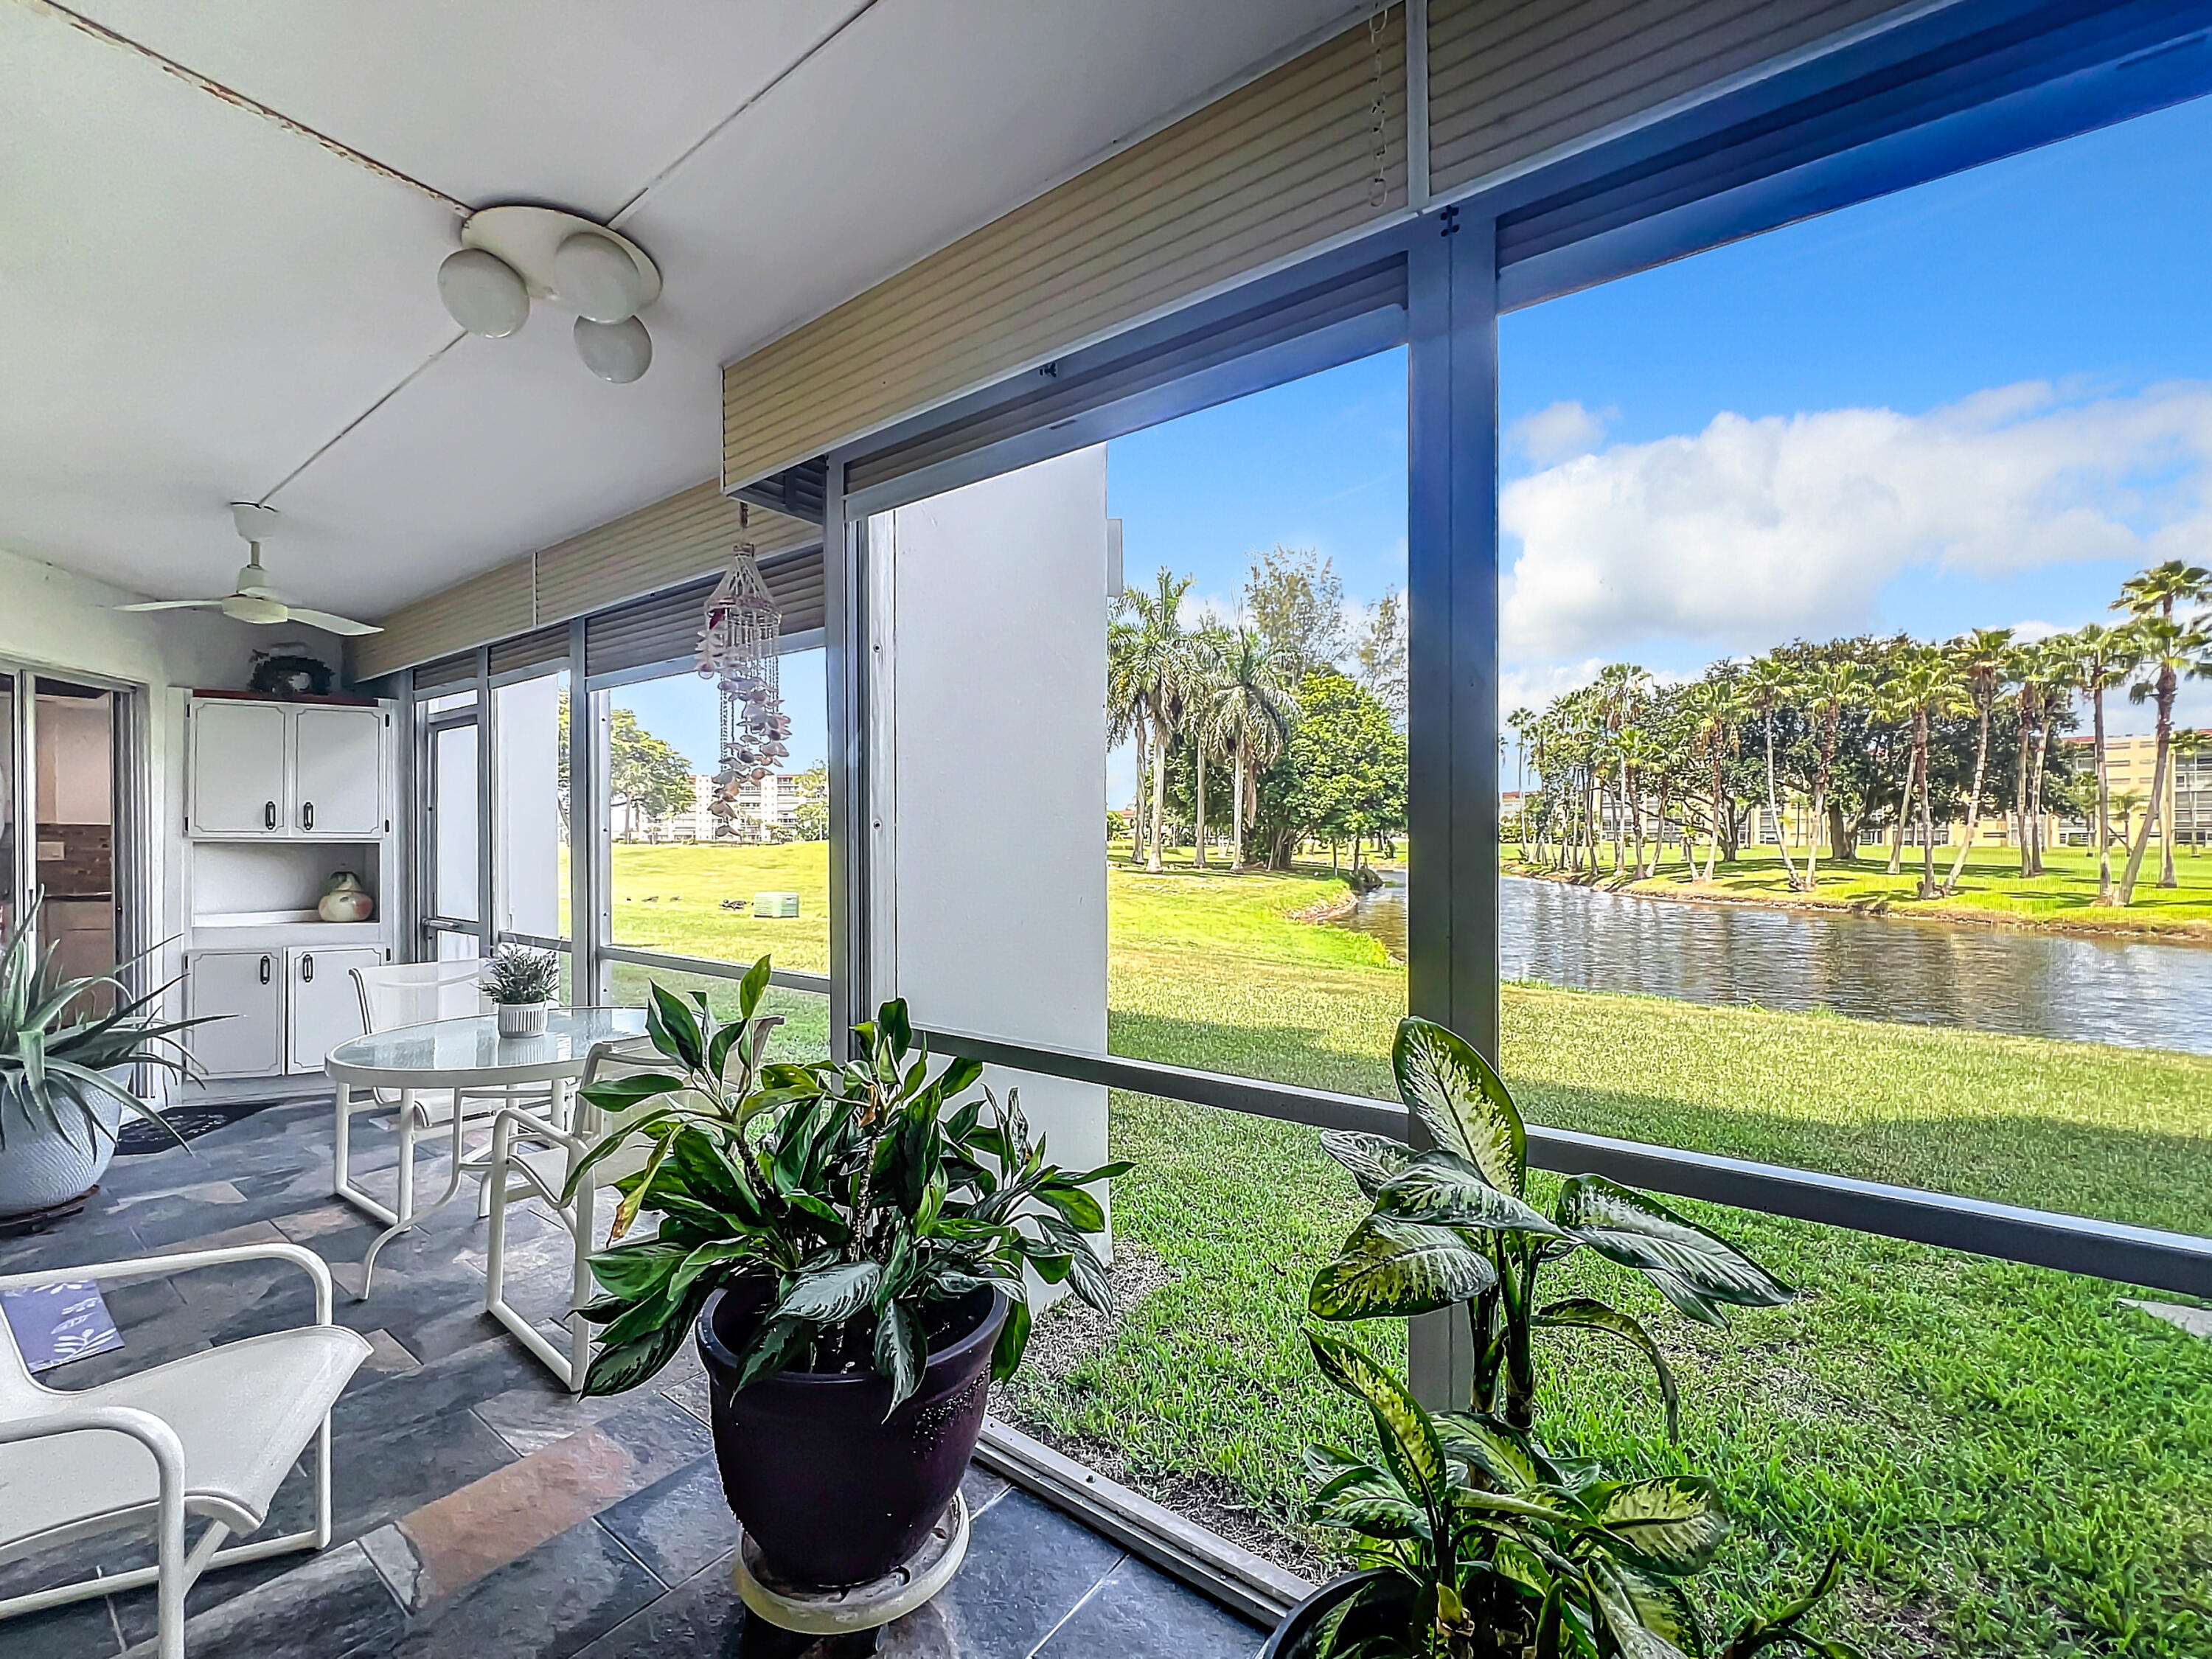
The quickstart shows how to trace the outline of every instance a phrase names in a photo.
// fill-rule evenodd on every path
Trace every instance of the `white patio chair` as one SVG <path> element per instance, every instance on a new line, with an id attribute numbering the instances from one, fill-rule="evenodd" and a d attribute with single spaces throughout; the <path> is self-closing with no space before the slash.
<path id="1" fill-rule="evenodd" d="M 520 1109 L 553 1123 L 565 1107 L 566 1091 L 559 1085 L 540 1085 L 455 1091 L 360 1089 L 341 1082 L 335 1094 L 333 1194 L 386 1225 L 364 1255 L 359 1299 L 368 1298 L 377 1255 L 390 1241 L 455 1197 L 470 1173 L 479 1176 L 479 1216 L 489 1213 L 489 1190 L 483 1179 L 486 1159 L 466 1152 L 467 1131 L 487 1127 L 501 1109 Z M 367 1032 L 477 1016 L 489 1006 L 480 981 L 486 963 L 477 957 L 416 963 L 384 964 L 351 969 Z M 387 1207 L 353 1182 L 350 1169 L 352 1120 L 364 1111 L 389 1115 L 400 1139 L 394 1204 Z M 450 1160 L 447 1188 L 427 1206 L 416 1204 L 415 1150 L 418 1141 L 440 1133 L 450 1133 Z"/>
<path id="2" fill-rule="evenodd" d="M 52 1389 L 34 1380 L 4 1321 L 0 1321 L 0 1564 L 116 1530 L 149 1528 L 156 1539 L 157 1565 L 0 1600 L 0 1620 L 149 1584 L 156 1585 L 159 1659 L 183 1659 L 185 1595 L 208 1569 L 328 1546 L 331 1533 L 330 1409 L 371 1347 L 359 1334 L 331 1323 L 331 1286 L 326 1266 L 311 1251 L 293 1244 L 261 1244 L 151 1256 L 0 1277 L 0 1290 L 161 1275 L 265 1258 L 289 1261 L 307 1271 L 315 1285 L 315 1324 L 243 1339 L 76 1392 Z M 311 1529 L 223 1548 L 222 1540 L 258 1531 L 283 1480 L 311 1439 L 317 1443 L 315 1523 Z M 209 1523 L 188 1552 L 185 1536 L 187 1516 Z"/>
<path id="3" fill-rule="evenodd" d="M 488 1181 L 491 1203 L 487 1247 L 486 1308 L 573 1393 L 582 1390 L 592 1352 L 592 1328 L 578 1311 L 594 1294 L 587 1259 L 597 1246 L 598 1193 L 642 1169 L 651 1152 L 646 1140 L 607 1155 L 592 1167 L 592 1176 L 566 1204 L 561 1198 L 571 1169 L 598 1144 L 626 1136 L 633 1121 L 669 1103 L 658 1097 L 611 1119 L 596 1111 L 582 1092 L 596 1082 L 672 1067 L 645 1037 L 595 1044 L 578 1085 L 570 1132 L 555 1131 L 523 1111 L 501 1111 L 495 1124 Z M 534 1199 L 538 1200 L 570 1236 L 570 1309 L 565 1317 L 569 1348 L 565 1354 L 504 1298 L 507 1206 Z M 779 1015 L 757 1018 L 756 1045 L 783 1021 Z"/>

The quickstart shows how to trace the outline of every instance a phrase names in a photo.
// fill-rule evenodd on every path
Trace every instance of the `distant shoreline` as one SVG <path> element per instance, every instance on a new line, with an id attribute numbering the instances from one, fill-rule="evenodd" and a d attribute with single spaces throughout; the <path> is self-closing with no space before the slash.
<path id="1" fill-rule="evenodd" d="M 1973 905 L 1971 892 L 1945 902 L 1881 896 L 1846 898 L 1802 893 L 1732 891 L 1699 881 L 1689 884 L 1670 874 L 1640 880 L 1609 873 L 1536 869 L 1508 857 L 1500 859 L 1501 875 L 1601 890 L 1639 897 L 1698 903 L 1733 905 L 2055 933 L 2088 939 L 2125 939 L 2212 947 L 2212 921 L 2190 918 L 2161 919 L 2118 908 L 2091 913 L 2100 919 L 2093 921 L 2078 912 L 2054 916 L 2027 915 Z"/>

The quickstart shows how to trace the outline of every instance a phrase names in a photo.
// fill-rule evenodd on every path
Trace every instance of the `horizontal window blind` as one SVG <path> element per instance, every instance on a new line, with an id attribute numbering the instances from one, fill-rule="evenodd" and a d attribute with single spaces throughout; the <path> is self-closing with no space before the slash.
<path id="1" fill-rule="evenodd" d="M 1848 28 L 1901 9 L 1895 0 L 1430 0 L 1429 60 L 1431 190 L 1439 195 L 1529 161 Z"/>
<path id="2" fill-rule="evenodd" d="M 711 479 L 547 549 L 532 552 L 404 607 L 382 620 L 383 632 L 349 641 L 349 673 L 355 681 L 373 678 L 458 649 L 510 639 L 668 587 L 720 568 L 738 540 L 750 541 L 763 557 L 820 546 L 820 526 L 765 507 L 729 500 Z"/>
<path id="3" fill-rule="evenodd" d="M 723 370 L 724 485 L 741 487 L 1056 354 L 1071 349 L 1402 210 L 1406 203 L 1404 10 L 1393 6 L 1373 39 L 1365 21 L 1121 152 Z M 1379 99 L 1382 122 L 1379 157 L 1375 110 Z"/>
<path id="4" fill-rule="evenodd" d="M 412 688 L 418 696 L 431 696 L 475 686 L 477 676 L 477 653 L 472 649 L 416 665 L 412 677 Z"/>
<path id="5" fill-rule="evenodd" d="M 718 574 L 593 615 L 586 621 L 585 663 L 587 682 L 693 660 L 704 618 L 704 605 L 720 579 Z M 823 624 L 823 573 L 818 549 L 776 559 L 762 559 L 762 574 L 783 616 L 782 632 L 787 637 L 819 629 Z"/>
<path id="6" fill-rule="evenodd" d="M 507 678 L 525 677 L 564 665 L 568 650 L 568 628 L 564 623 L 492 643 L 488 653 L 489 673 L 495 684 Z"/>

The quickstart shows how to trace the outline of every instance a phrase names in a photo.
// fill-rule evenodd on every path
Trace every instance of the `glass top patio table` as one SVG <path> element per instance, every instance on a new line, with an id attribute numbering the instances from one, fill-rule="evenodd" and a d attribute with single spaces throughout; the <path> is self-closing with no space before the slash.
<path id="1" fill-rule="evenodd" d="M 482 1015 L 392 1029 L 351 1039 L 330 1051 L 325 1071 L 334 1081 L 362 1086 L 428 1091 L 572 1079 L 582 1074 L 590 1049 L 597 1043 L 641 1036 L 646 1031 L 646 1013 L 642 1008 L 567 1008 L 550 1010 L 544 1035 L 523 1037 L 501 1037 L 495 1015 Z"/>

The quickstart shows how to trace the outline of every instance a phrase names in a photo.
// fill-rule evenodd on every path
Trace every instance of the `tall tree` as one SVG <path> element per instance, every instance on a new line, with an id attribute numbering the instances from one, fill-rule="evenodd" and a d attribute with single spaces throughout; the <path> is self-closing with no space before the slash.
<path id="1" fill-rule="evenodd" d="M 2128 627 L 2112 628 L 2088 623 L 2069 636 L 2075 673 L 2082 690 L 2089 695 L 2092 706 L 2095 805 L 2093 828 L 2099 863 L 2099 890 L 2096 904 L 2111 905 L 2116 899 L 2112 866 L 2111 799 L 2105 703 L 2106 691 L 2128 681 L 2142 656 L 2137 635 Z"/>
<path id="2" fill-rule="evenodd" d="M 2177 605 L 2201 604 L 2212 598 L 2212 571 L 2174 558 L 2128 579 L 2112 608 L 2127 611 L 2137 618 L 2148 659 L 2159 663 L 2152 682 L 2130 686 L 2131 701 L 2154 699 L 2158 716 L 2154 784 L 2141 837 L 2130 852 L 2119 903 L 2129 904 L 2154 822 L 2160 824 L 2163 851 L 2160 887 L 2172 888 L 2178 884 L 2172 862 L 2173 827 L 2164 823 L 2166 781 L 2172 746 L 2172 711 L 2179 678 L 2202 673 L 2203 629 L 2180 627 L 2174 619 Z M 2192 634 L 2200 642 L 2188 643 Z"/>
<path id="3" fill-rule="evenodd" d="M 1382 703 L 1396 726 L 1403 730 L 1408 713 L 1408 617 L 1405 597 L 1393 588 L 1371 607 L 1353 649 L 1359 684 Z"/>
<path id="4" fill-rule="evenodd" d="M 1181 606 L 1194 579 L 1176 576 L 1162 566 L 1152 592 L 1132 590 L 1122 601 L 1134 631 L 1127 644 L 1129 677 L 1141 690 L 1145 720 L 1149 727 L 1151 794 L 1146 871 L 1156 873 L 1162 872 L 1165 774 L 1169 750 L 1181 729 L 1184 716 L 1184 694 L 1191 667 L 1191 635 L 1182 623 Z"/>
<path id="5" fill-rule="evenodd" d="M 2012 629 L 2007 628 L 1974 629 L 1954 641 L 1950 654 L 1960 684 L 1978 717 L 1978 733 L 1972 780 L 1964 808 L 1961 841 L 1942 890 L 1947 895 L 1955 891 L 1972 844 L 1982 811 L 1983 787 L 1986 777 L 1990 717 L 2002 684 L 2013 647 Z"/>
<path id="6" fill-rule="evenodd" d="M 1802 687 L 1804 704 L 1816 725 L 1818 757 L 1811 810 L 1814 831 L 1808 850 L 1804 881 L 1807 890 L 1816 889 L 1820 835 L 1828 822 L 1826 811 L 1844 715 L 1847 710 L 1863 705 L 1871 696 L 1871 682 L 1863 667 L 1849 659 L 1830 658 L 1816 665 Z M 1832 849 L 1839 859 L 1846 855 L 1842 846 Z"/>
<path id="7" fill-rule="evenodd" d="M 1240 873 L 1247 868 L 1246 825 L 1256 811 L 1257 776 L 1282 754 L 1299 714 L 1292 655 L 1287 649 L 1251 628 L 1238 627 L 1223 641 L 1206 701 L 1197 708 L 1194 725 L 1229 754 L 1233 769 L 1233 869 Z"/>
<path id="8" fill-rule="evenodd" d="M 1291 549 L 1280 545 L 1252 556 L 1243 596 L 1243 610 L 1248 623 L 1290 659 L 1297 676 L 1322 668 L 1332 668 L 1346 659 L 1350 648 L 1344 616 L 1345 595 L 1330 559 L 1312 549 Z"/>
<path id="9" fill-rule="evenodd" d="M 1735 819 L 1734 799 L 1727 782 L 1729 766 L 1741 753 L 1740 727 L 1745 708 L 1727 665 L 1712 669 L 1693 690 L 1693 745 L 1709 769 L 1712 836 L 1703 878 L 1707 883 L 1714 880 L 1723 841 Z"/>
<path id="10" fill-rule="evenodd" d="M 1972 712 L 1954 663 L 1941 650 L 1924 647 L 1910 653 L 1898 679 L 1898 693 L 1911 714 L 1913 775 L 1917 780 L 1917 812 L 1923 866 L 1917 896 L 1923 900 L 1939 896 L 1940 891 L 1935 872 L 1930 764 L 1934 723 L 1942 716 Z"/>
<path id="11" fill-rule="evenodd" d="M 1297 688 L 1299 712 L 1283 759 L 1268 773 L 1268 799 L 1279 811 L 1276 835 L 1309 833 L 1349 840 L 1356 851 L 1361 842 L 1379 843 L 1397 834 L 1404 825 L 1407 781 L 1407 740 L 1380 700 L 1354 681 L 1332 670 L 1305 675 Z"/>
<path id="12" fill-rule="evenodd" d="M 609 807 L 623 807 L 633 832 L 640 820 L 649 826 L 693 806 L 692 769 L 689 759 L 668 743 L 643 728 L 633 710 L 617 706 L 611 710 L 609 733 Z"/>
<path id="13" fill-rule="evenodd" d="M 2160 829 L 2166 850 L 2160 887 L 2179 885 L 2172 866 L 2172 825 L 2165 822 L 2172 745 L 2172 712 L 2180 682 L 2185 678 L 2212 678 L 2212 633 L 2198 625 L 2182 626 L 2155 614 L 2141 617 L 2134 625 L 2143 654 L 2129 691 L 2131 702 L 2153 702 L 2157 719 L 2153 779 L 2142 825 L 2130 848 L 2116 898 L 2122 908 L 2130 905 L 2153 830 Z"/>
<path id="14" fill-rule="evenodd" d="M 1777 781 L 1775 744 L 1775 719 L 1778 710 L 1793 701 L 1796 690 L 1792 666 L 1771 653 L 1752 662 L 1744 678 L 1744 694 L 1753 711 L 1759 717 L 1764 730 L 1767 799 L 1788 885 L 1795 890 L 1802 884 L 1789 850 L 1786 823 L 1781 812 Z"/>
<path id="15" fill-rule="evenodd" d="M 1108 630 L 1107 744 L 1110 750 L 1127 741 L 1134 744 L 1136 763 L 1136 797 L 1130 819 L 1132 866 L 1144 861 L 1146 822 L 1146 797 L 1148 775 L 1149 704 L 1141 668 L 1139 627 L 1130 618 L 1134 595 L 1126 592 L 1118 599 Z"/>
<path id="16" fill-rule="evenodd" d="M 1208 842 L 1206 771 L 1209 760 L 1221 753 L 1213 728 L 1202 712 L 1211 706 L 1226 679 L 1231 636 L 1219 627 L 1205 627 L 1193 637 L 1187 702 L 1201 714 L 1188 724 L 1186 736 L 1191 750 L 1194 777 L 1193 781 L 1194 864 L 1199 869 L 1208 868 Z"/>

